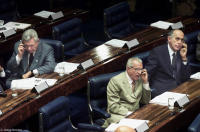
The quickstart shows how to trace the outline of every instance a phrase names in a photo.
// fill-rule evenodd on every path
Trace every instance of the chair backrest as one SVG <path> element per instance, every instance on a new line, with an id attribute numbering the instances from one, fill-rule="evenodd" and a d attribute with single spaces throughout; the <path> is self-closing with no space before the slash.
<path id="1" fill-rule="evenodd" d="M 96 122 L 94 120 L 98 119 L 100 117 L 94 117 L 94 114 L 93 116 L 92 111 L 94 107 L 99 108 L 106 111 L 107 105 L 107 85 L 110 80 L 113 76 L 115 76 L 120 73 L 122 72 L 120 71 L 116 72 L 110 73 L 98 75 L 93 77 L 90 77 L 88 81 L 88 90 L 87 88 L 88 101 L 90 118 L 92 122 Z"/>
<path id="2" fill-rule="evenodd" d="M 64 96 L 61 96 L 43 106 L 39 109 L 39 118 L 40 132 L 71 132 L 73 129 L 70 120 L 69 102 L 69 100 L 68 98 Z"/>
<path id="3" fill-rule="evenodd" d="M 39 40 L 49 45 L 51 45 L 54 50 L 54 55 L 56 62 L 60 62 L 64 60 L 64 46 L 62 42 L 57 40 L 47 39 L 41 39 Z"/>
<path id="4" fill-rule="evenodd" d="M 188 128 L 188 132 L 200 132 L 200 114 L 198 114 L 196 118 L 194 120 L 189 126 Z"/>
<path id="5" fill-rule="evenodd" d="M 187 45 L 188 50 L 187 54 L 190 55 L 195 55 L 197 42 L 197 37 L 200 32 L 200 30 L 197 30 L 197 31 L 186 34 L 185 35 L 185 40 L 188 46 Z"/>
<path id="6" fill-rule="evenodd" d="M 76 55 L 84 51 L 84 49 L 80 48 L 83 44 L 84 46 L 85 41 L 82 35 L 81 26 L 81 22 L 82 22 L 79 18 L 76 18 L 66 21 L 65 22 L 58 25 L 54 26 L 52 30 L 53 30 L 53 37 L 54 39 L 62 41 L 62 42 L 64 45 L 64 54 L 67 55 L 71 52 Z"/>
<path id="7" fill-rule="evenodd" d="M 128 3 L 124 1 L 108 8 L 104 9 L 104 28 L 105 32 L 108 36 L 110 38 L 120 38 L 125 36 L 131 33 L 133 28 L 133 26 L 130 21 L 129 14 L 129 7 Z"/>
<path id="8" fill-rule="evenodd" d="M 16 0 L 0 0 L 0 20 L 4 20 L 6 22 L 16 20 L 17 16 L 17 13 Z"/>
<path id="9" fill-rule="evenodd" d="M 143 66 L 144 68 L 147 62 L 147 59 L 150 53 L 150 51 L 143 51 L 145 52 L 140 52 L 134 55 L 133 57 L 137 57 L 141 59 L 143 62 Z"/>

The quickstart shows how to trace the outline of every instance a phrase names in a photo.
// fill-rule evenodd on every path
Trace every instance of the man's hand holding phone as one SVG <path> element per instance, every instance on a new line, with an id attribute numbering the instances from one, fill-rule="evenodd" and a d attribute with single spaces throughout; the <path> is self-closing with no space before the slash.
<path id="1" fill-rule="evenodd" d="M 182 58 L 182 61 L 187 61 L 187 55 L 186 57 L 187 53 L 187 44 L 185 43 L 183 43 L 183 45 L 181 49 L 180 50 L 180 54 Z"/>
<path id="2" fill-rule="evenodd" d="M 21 42 L 18 47 L 18 55 L 21 59 L 23 57 L 24 51 L 25 51 L 24 44 Z"/>
<path id="3" fill-rule="evenodd" d="M 144 81 L 142 82 L 146 84 L 147 82 L 148 84 L 148 74 L 146 69 L 143 69 L 141 72 L 141 79 Z"/>

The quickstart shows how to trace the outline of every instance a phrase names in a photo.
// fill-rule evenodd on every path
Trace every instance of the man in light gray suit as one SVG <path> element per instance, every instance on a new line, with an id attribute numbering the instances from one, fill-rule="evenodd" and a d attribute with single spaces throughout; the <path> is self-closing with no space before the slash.
<path id="1" fill-rule="evenodd" d="M 9 61 L 8 60 L 7 69 L 11 71 L 11 75 L 8 80 L 7 78 L 6 85 L 9 89 L 10 87 L 11 82 L 13 79 L 28 78 L 32 76 L 44 74 L 53 72 L 55 65 L 56 65 L 54 55 L 54 51 L 52 47 L 44 43 L 40 42 L 37 33 L 34 29 L 29 29 L 25 31 L 22 36 L 22 41 L 19 41 L 21 42 L 15 44 L 14 51 Z"/>
<path id="2" fill-rule="evenodd" d="M 151 93 L 148 81 L 148 75 L 146 69 L 143 69 L 143 67 L 142 60 L 138 58 L 130 58 L 127 63 L 126 67 L 126 71 L 112 78 L 111 79 L 108 84 L 107 89 L 107 99 L 108 105 L 107 110 L 111 115 L 111 117 L 107 119 L 103 126 L 103 127 L 107 127 L 109 124 L 118 122 L 119 121 L 123 118 L 124 118 L 129 114 L 139 109 L 139 105 L 140 103 L 145 104 L 149 103 L 149 102 L 151 98 Z"/>

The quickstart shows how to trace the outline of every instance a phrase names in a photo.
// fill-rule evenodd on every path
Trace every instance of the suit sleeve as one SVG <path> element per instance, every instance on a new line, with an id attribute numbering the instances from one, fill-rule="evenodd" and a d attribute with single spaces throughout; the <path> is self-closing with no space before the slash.
<path id="1" fill-rule="evenodd" d="M 56 65 L 54 56 L 54 52 L 53 48 L 49 47 L 47 51 L 45 51 L 46 53 L 44 57 L 43 64 L 39 67 L 37 69 L 40 75 L 41 74 L 50 73 L 54 71 L 55 65 Z"/>
<path id="2" fill-rule="evenodd" d="M 152 50 L 147 60 L 147 65 L 146 63 L 145 67 L 147 70 L 149 76 L 149 80 L 151 80 L 151 78 L 156 70 L 157 66 L 157 55 L 155 51 L 156 50 Z"/>
<path id="3" fill-rule="evenodd" d="M 128 110 L 128 109 L 119 104 L 120 100 L 119 94 L 120 90 L 118 86 L 117 87 L 117 82 L 116 80 L 112 78 L 109 83 L 107 87 L 107 93 L 108 107 L 108 111 L 116 114 L 125 116 L 127 114 Z"/>
<path id="4" fill-rule="evenodd" d="M 150 90 L 146 90 L 143 86 L 142 93 L 142 97 L 140 101 L 142 104 L 148 104 L 151 99 L 151 91 Z"/>
<path id="5" fill-rule="evenodd" d="M 18 45 L 20 44 L 16 43 L 14 47 L 14 51 L 12 55 L 7 64 L 7 69 L 11 71 L 12 72 L 18 72 L 19 70 L 19 65 L 17 65 L 16 58 L 17 53 L 18 55 L 18 51 L 17 48 L 18 50 Z"/>

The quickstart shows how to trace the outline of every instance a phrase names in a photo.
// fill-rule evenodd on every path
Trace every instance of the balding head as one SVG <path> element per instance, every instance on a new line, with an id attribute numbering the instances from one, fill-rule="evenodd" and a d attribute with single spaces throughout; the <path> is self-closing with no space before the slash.
<path id="1" fill-rule="evenodd" d="M 120 126 L 114 131 L 117 132 L 136 132 L 135 129 L 132 128 L 127 126 Z"/>

